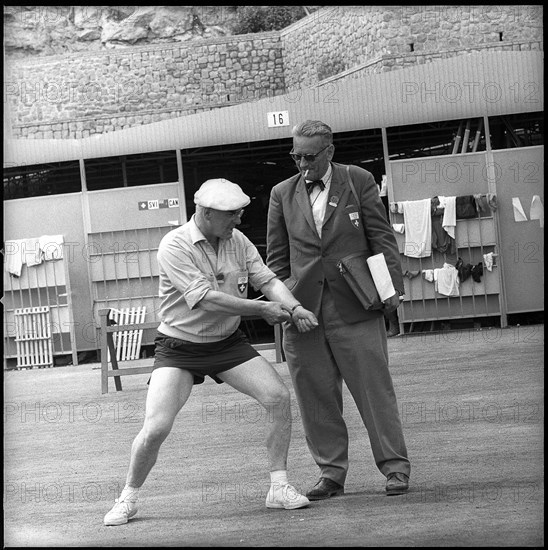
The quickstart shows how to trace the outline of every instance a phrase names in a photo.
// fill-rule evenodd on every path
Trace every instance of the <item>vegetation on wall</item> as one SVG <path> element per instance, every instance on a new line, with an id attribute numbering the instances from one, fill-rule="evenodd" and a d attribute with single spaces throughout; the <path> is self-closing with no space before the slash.
<path id="1" fill-rule="evenodd" d="M 346 64 L 341 60 L 321 59 L 317 66 L 317 76 L 319 81 L 338 74 L 346 70 Z"/>
<path id="2" fill-rule="evenodd" d="M 237 6 L 237 21 L 233 30 L 234 34 L 240 34 L 255 33 L 269 31 L 280 30 L 306 16 L 307 14 L 303 6 Z"/>

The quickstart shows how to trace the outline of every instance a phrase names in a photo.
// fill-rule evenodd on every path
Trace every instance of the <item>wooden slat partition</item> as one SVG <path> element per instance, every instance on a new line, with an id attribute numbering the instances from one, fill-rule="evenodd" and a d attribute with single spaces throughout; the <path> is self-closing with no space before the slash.
<path id="1" fill-rule="evenodd" d="M 116 360 L 121 361 L 139 359 L 143 330 L 126 330 L 113 333 L 113 338 L 116 349 Z M 144 323 L 146 312 L 146 306 L 139 307 L 125 308 L 120 310 L 111 308 L 109 318 L 117 325 L 130 325 Z"/>
<path id="2" fill-rule="evenodd" d="M 48 305 L 40 307 L 35 307 L 15 309 L 14 313 L 16 325 L 17 368 L 49 367 L 53 367 L 53 349 L 51 327 L 50 309 Z"/>

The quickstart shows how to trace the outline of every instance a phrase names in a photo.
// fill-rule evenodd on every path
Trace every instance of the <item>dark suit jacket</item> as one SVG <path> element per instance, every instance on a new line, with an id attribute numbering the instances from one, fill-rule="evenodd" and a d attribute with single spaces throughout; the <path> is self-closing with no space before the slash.
<path id="1" fill-rule="evenodd" d="M 337 262 L 343 257 L 351 253 L 362 251 L 368 256 L 383 252 L 392 278 L 394 288 L 402 293 L 404 289 L 399 252 L 393 231 L 386 216 L 385 208 L 379 196 L 379 189 L 371 173 L 357 166 L 350 166 L 350 173 L 361 204 L 357 205 L 348 182 L 346 166 L 332 162 L 333 173 L 322 231 L 322 239 L 318 236 L 313 219 L 311 207 L 303 178 L 298 174 L 274 186 L 271 192 L 268 215 L 267 238 L 267 264 L 286 285 L 305 308 L 319 315 L 323 285 L 327 281 L 339 313 L 345 322 L 351 323 L 374 318 L 382 314 L 378 311 L 366 311 L 359 303 L 337 268 Z M 358 212 L 359 225 L 354 224 Z"/>

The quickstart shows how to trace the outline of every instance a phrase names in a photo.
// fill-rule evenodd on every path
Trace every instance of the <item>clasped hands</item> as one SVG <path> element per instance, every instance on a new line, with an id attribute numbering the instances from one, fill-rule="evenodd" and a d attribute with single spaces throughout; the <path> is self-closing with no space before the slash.
<path id="1" fill-rule="evenodd" d="M 268 324 L 272 325 L 288 321 L 293 323 L 299 332 L 303 333 L 312 330 L 318 326 L 318 322 L 316 316 L 310 311 L 301 306 L 294 309 L 293 314 L 284 306 L 278 302 L 265 302 L 265 307 L 263 311 L 262 317 L 266 320 Z"/>

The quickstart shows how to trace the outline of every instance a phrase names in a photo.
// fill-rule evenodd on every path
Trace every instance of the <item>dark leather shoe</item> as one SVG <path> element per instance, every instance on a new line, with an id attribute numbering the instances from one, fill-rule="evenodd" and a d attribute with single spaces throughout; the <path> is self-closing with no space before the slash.
<path id="1" fill-rule="evenodd" d="M 344 486 L 337 483 L 329 478 L 321 477 L 314 487 L 309 491 L 306 495 L 309 500 L 320 500 L 343 494 L 344 494 Z"/>
<path id="2" fill-rule="evenodd" d="M 403 494 L 407 492 L 409 487 L 409 479 L 407 475 L 402 473 L 397 472 L 388 474 L 387 478 L 386 489 L 387 496 Z"/>

